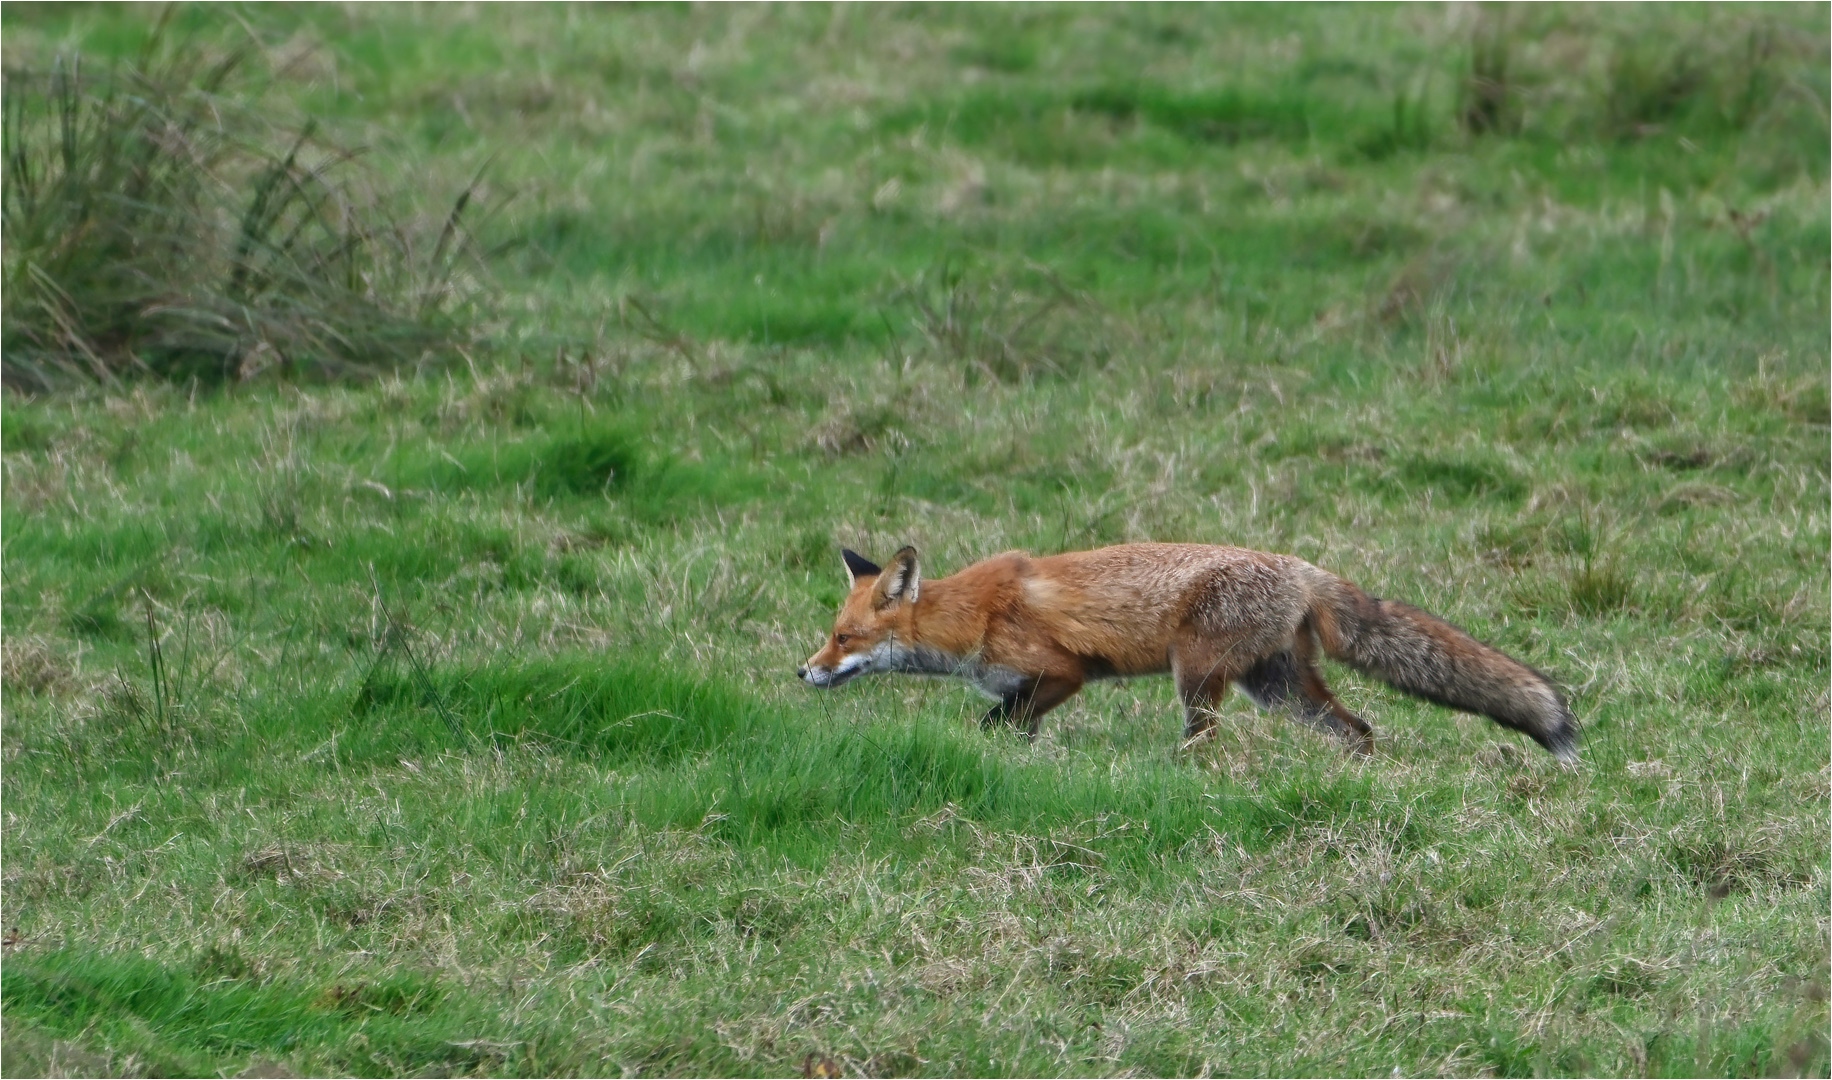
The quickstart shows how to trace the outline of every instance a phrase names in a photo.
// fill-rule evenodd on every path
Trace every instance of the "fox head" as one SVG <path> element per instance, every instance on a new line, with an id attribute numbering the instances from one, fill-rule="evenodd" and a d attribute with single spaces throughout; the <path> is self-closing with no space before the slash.
<path id="1" fill-rule="evenodd" d="M 796 675 L 814 687 L 834 688 L 863 673 L 894 670 L 908 649 L 913 623 L 913 608 L 919 594 L 920 576 L 917 554 L 913 547 L 905 546 L 891 560 L 887 570 L 849 550 L 842 550 L 842 559 L 852 587 L 839 611 L 832 633 L 824 646 L 799 669 Z"/>

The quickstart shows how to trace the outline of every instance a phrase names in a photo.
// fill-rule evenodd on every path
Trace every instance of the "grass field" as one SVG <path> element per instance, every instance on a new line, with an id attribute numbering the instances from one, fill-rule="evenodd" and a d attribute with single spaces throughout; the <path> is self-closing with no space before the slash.
<path id="1" fill-rule="evenodd" d="M 179 10 L 174 30 L 209 52 L 258 40 L 264 107 L 335 130 L 435 216 L 483 170 L 490 299 L 470 337 L 379 379 L 150 380 L 5 394 L 4 412 L 4 1070 L 8 1075 L 929 1074 L 1827 1075 L 1828 879 L 1828 7 L 324 7 Z M 1557 678 L 1584 724 L 1583 767 L 1566 771 L 1522 738 L 1332 668 L 1331 682 L 1381 739 L 1369 761 L 1232 697 L 1217 739 L 1187 751 L 1167 680 L 1095 686 L 1047 719 L 1036 745 L 977 729 L 982 700 L 958 684 L 888 678 L 818 695 L 790 676 L 825 634 L 844 587 L 839 544 L 878 558 L 913 542 L 933 575 L 1014 546 L 1041 553 L 1149 537 L 1287 551 L 1448 617 Z M 94 70 L 136 51 L 154 16 L 141 10 L 8 6 L 1 17 L 9 72 L 79 49 Z"/>

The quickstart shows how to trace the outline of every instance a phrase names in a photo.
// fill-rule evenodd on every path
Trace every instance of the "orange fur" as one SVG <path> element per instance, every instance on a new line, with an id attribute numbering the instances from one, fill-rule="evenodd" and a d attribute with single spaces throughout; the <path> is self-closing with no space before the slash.
<path id="1" fill-rule="evenodd" d="M 1034 736 L 1040 717 L 1093 679 L 1173 673 L 1186 711 L 1186 735 L 1199 735 L 1213 724 L 1216 705 L 1232 683 L 1263 705 L 1289 708 L 1308 723 L 1336 732 L 1361 751 L 1371 747 L 1371 729 L 1330 694 L 1314 664 L 1317 649 L 1430 700 L 1478 712 L 1529 734 L 1567 761 L 1575 757 L 1575 726 L 1555 689 L 1537 672 L 1419 610 L 1370 597 L 1351 584 L 1297 558 L 1230 547 L 1186 544 L 1130 544 L 1038 558 L 1015 552 L 994 556 L 943 579 L 922 581 L 915 550 L 901 549 L 886 569 L 844 552 L 852 586 L 826 643 L 798 673 L 816 687 L 836 686 L 862 673 L 893 672 L 963 676 L 999 701 L 983 722 L 1012 722 Z"/>

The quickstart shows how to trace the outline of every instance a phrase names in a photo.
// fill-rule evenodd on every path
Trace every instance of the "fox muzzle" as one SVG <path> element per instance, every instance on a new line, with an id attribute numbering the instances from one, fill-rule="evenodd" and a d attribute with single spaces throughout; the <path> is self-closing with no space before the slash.
<path id="1" fill-rule="evenodd" d="M 809 663 L 799 668 L 797 672 L 798 677 L 813 687 L 825 689 L 837 687 L 870 669 L 870 659 L 865 656 L 855 655 L 844 658 L 839 665 L 829 668 Z"/>

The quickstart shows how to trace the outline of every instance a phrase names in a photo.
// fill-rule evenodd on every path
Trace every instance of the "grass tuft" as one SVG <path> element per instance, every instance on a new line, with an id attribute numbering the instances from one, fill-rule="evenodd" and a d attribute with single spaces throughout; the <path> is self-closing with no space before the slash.
<path id="1" fill-rule="evenodd" d="M 373 191 L 375 176 L 356 165 L 357 151 L 327 139 L 318 125 L 278 126 L 248 68 L 253 62 L 247 47 L 214 54 L 200 40 L 168 34 L 162 23 L 134 58 L 102 67 L 77 53 L 57 56 L 44 70 L 8 65 L 5 73 L 4 280 L 8 301 L 4 327 L 4 378 L 9 386 L 33 390 L 138 377 L 219 382 L 264 375 L 317 378 L 365 374 L 416 363 L 466 337 L 478 294 L 466 217 L 477 183 L 460 193 L 436 233 L 422 237 L 399 215 L 398 198 Z"/>
<path id="2" fill-rule="evenodd" d="M 1513 46 L 1504 9 L 1498 12 L 1485 12 L 1471 33 L 1469 68 L 1460 88 L 1461 96 L 1457 116 L 1462 129 L 1471 135 L 1512 134 L 1519 129 L 1518 92 L 1510 77 L 1510 59 Z"/>
<path id="3" fill-rule="evenodd" d="M 897 294 L 912 312 L 916 328 L 937 358 L 960 368 L 969 380 L 985 377 L 998 382 L 1015 383 L 1046 376 L 1067 377 L 1105 366 L 1116 350 L 1111 323 L 1086 294 L 1075 291 L 1047 269 L 1033 267 L 1017 278 L 992 275 L 951 260 L 920 274 Z"/>

